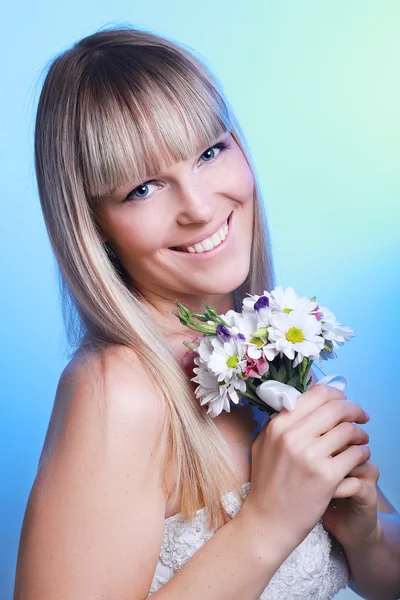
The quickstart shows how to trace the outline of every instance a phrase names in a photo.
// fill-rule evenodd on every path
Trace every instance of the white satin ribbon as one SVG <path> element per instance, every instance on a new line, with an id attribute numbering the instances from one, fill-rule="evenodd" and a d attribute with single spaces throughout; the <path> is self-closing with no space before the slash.
<path id="1" fill-rule="evenodd" d="M 291 410 L 295 409 L 297 398 L 302 394 L 296 388 L 273 380 L 269 380 L 262 383 L 256 388 L 256 392 L 259 398 L 274 410 L 279 412 L 284 408 Z M 344 392 L 347 385 L 347 379 L 342 375 L 336 374 L 334 375 L 328 375 L 319 380 L 315 385 L 329 385 Z"/>

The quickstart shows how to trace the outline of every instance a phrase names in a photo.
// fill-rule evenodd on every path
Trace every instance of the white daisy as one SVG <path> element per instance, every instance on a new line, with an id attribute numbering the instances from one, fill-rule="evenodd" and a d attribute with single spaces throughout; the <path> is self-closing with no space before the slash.
<path id="1" fill-rule="evenodd" d="M 284 290 L 280 284 L 270 292 L 265 290 L 262 296 L 255 295 L 251 295 L 243 300 L 243 312 L 250 312 L 256 310 L 256 306 L 260 299 L 264 296 L 269 300 L 269 306 L 261 308 L 257 311 L 260 320 L 263 320 L 267 325 L 269 315 L 283 312 L 288 314 L 293 311 L 302 309 L 308 314 L 312 314 L 318 307 L 317 303 L 312 301 L 306 297 L 300 297 L 292 287 L 289 287 Z"/>
<path id="2" fill-rule="evenodd" d="M 306 314 L 301 308 L 289 313 L 276 313 L 271 318 L 271 325 L 268 329 L 268 333 L 269 339 L 275 342 L 275 346 L 278 351 L 284 354 L 290 359 L 295 359 L 292 367 L 295 367 L 306 357 L 312 360 L 317 360 L 324 345 L 324 340 L 321 334 L 321 323 L 312 315 Z"/>
<path id="3" fill-rule="evenodd" d="M 198 357 L 193 360 L 198 366 L 192 369 L 197 375 L 191 380 L 199 384 L 195 390 L 195 394 L 197 398 L 201 398 L 201 406 L 209 404 L 207 412 L 213 418 L 218 415 L 224 410 L 230 413 L 230 401 L 238 404 L 240 397 L 232 382 L 225 384 L 221 384 L 213 373 L 208 370 L 207 365 L 204 365 Z M 237 383 L 239 391 L 246 392 L 246 384 L 243 380 Z"/>
<path id="4" fill-rule="evenodd" d="M 311 314 L 318 306 L 316 302 L 311 302 L 309 298 L 305 297 L 299 297 L 296 291 L 291 287 L 287 287 L 285 291 L 280 284 L 270 293 L 266 293 L 270 299 L 270 308 L 273 313 L 282 312 L 288 314 L 296 310 L 301 310 L 307 314 Z"/>
<path id="5" fill-rule="evenodd" d="M 354 333 L 352 329 L 337 322 L 335 315 L 326 307 L 320 307 L 320 311 L 322 312 L 323 316 L 321 321 L 322 329 L 321 335 L 327 340 L 331 342 L 333 347 L 335 348 L 354 337 Z"/>
<path id="6" fill-rule="evenodd" d="M 218 381 L 228 381 L 243 373 L 247 364 L 246 355 L 246 345 L 243 341 L 233 338 L 227 342 L 223 342 L 219 338 L 213 337 L 211 341 L 214 350 L 207 362 L 207 366 L 217 377 Z"/>

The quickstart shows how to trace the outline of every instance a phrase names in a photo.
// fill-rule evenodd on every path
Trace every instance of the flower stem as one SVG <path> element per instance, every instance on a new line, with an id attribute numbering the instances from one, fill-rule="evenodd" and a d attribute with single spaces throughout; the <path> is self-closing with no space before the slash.
<path id="1" fill-rule="evenodd" d="M 246 384 L 247 382 L 248 387 L 250 387 L 253 392 L 254 390 L 254 393 L 257 387 L 250 379 L 247 379 Z"/>
<path id="2" fill-rule="evenodd" d="M 260 399 L 252 393 L 248 391 L 246 392 L 239 392 L 239 394 L 249 399 L 250 400 L 256 401 L 256 402 L 260 401 Z"/>
<path id="3" fill-rule="evenodd" d="M 248 392 L 240 392 L 240 395 L 245 397 L 249 400 L 249 404 L 255 406 L 263 412 L 265 412 L 269 414 L 270 415 L 274 414 L 276 411 L 260 400 L 259 398 Z"/>

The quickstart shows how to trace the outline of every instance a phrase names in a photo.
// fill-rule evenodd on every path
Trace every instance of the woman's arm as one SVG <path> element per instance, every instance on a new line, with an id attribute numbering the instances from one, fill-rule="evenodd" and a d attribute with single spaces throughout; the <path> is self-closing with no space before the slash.
<path id="1" fill-rule="evenodd" d="M 237 516 L 220 528 L 161 589 L 150 597 L 155 600 L 217 600 L 228 598 L 232 600 L 258 600 L 274 574 L 294 549 L 290 541 L 290 532 L 286 531 L 283 524 L 270 522 L 268 527 L 262 526 L 247 515 L 244 504 Z"/>
<path id="2" fill-rule="evenodd" d="M 71 363 L 64 372 L 57 390 L 56 400 L 66 409 L 50 454 L 46 454 L 29 498 L 21 535 L 13 600 L 143 600 L 147 597 L 158 559 L 164 528 L 166 497 L 159 483 L 159 437 L 163 416 L 155 390 L 135 358 L 129 358 L 122 359 L 116 353 L 108 355 L 107 400 L 103 403 L 90 381 L 97 365 L 90 361 L 85 364 Z M 245 503 L 237 516 L 222 527 L 194 555 L 171 580 L 152 596 L 161 600 L 219 600 L 226 597 L 232 600 L 257 600 L 275 572 L 294 548 L 284 524 L 275 522 L 262 526 L 244 510 Z"/>
<path id="3" fill-rule="evenodd" d="M 352 590 L 368 600 L 397 600 L 400 596 L 400 515 L 388 501 L 377 485 L 378 489 L 378 515 L 380 526 L 378 530 L 378 536 L 369 542 L 352 546 L 344 545 L 344 549 L 349 562 L 351 573 L 351 582 L 349 586 Z"/>
<path id="4" fill-rule="evenodd" d="M 349 563 L 351 574 L 351 581 L 349 587 L 361 596 L 369 600 L 397 600 L 400 596 L 400 515 L 387 499 L 377 484 L 376 486 L 377 496 L 377 507 L 379 522 L 379 527 L 376 536 L 367 543 L 363 539 L 360 543 L 348 544 L 341 541 Z M 318 379 L 311 369 L 312 385 L 317 383 Z M 375 486 L 375 480 L 370 484 Z"/>

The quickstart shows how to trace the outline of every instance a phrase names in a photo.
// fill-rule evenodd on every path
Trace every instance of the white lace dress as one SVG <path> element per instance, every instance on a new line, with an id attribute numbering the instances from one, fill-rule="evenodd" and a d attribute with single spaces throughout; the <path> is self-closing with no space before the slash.
<path id="1" fill-rule="evenodd" d="M 347 560 L 339 543 L 323 528 L 321 520 L 305 539 L 287 558 L 274 575 L 260 597 L 260 600 L 329 600 L 349 583 L 350 575 Z M 148 597 L 163 586 L 193 555 L 198 549 L 212 537 L 214 531 L 207 528 L 206 508 L 201 508 L 191 521 L 184 521 L 180 513 L 165 519 L 164 531 L 160 553 Z M 240 500 L 238 494 L 230 491 L 222 500 L 231 517 L 235 516 L 240 508 Z M 246 497 L 250 488 L 250 481 L 242 486 Z"/>

